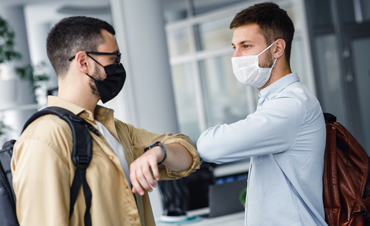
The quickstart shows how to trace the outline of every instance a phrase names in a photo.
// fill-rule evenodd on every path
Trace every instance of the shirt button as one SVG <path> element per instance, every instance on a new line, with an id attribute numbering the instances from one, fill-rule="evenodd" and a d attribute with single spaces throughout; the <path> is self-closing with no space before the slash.
<path id="1" fill-rule="evenodd" d="M 267 101 L 270 99 L 268 98 L 264 99 Z"/>
<path id="2" fill-rule="evenodd" d="M 111 154 L 109 157 L 112 161 L 114 158 Z"/>

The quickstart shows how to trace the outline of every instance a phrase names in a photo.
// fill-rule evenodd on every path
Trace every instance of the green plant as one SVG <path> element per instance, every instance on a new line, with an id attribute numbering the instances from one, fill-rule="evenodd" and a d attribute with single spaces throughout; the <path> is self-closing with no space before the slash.
<path id="1" fill-rule="evenodd" d="M 9 25 L 7 21 L 0 16 L 0 64 L 2 64 L 16 60 L 20 60 L 22 58 L 21 54 L 14 49 L 15 43 L 14 38 L 15 40 L 15 34 Z M 33 92 L 40 87 L 42 83 L 49 81 L 49 76 L 44 72 L 43 68 L 45 68 L 45 63 L 42 63 L 35 66 L 31 65 L 27 65 L 23 67 L 18 67 L 15 69 L 16 75 L 20 77 L 20 79 L 30 82 L 33 88 Z M 0 118 L 0 136 L 4 135 L 6 129 L 10 129 L 10 127 L 7 127 Z"/>
<path id="2" fill-rule="evenodd" d="M 18 67 L 14 70 L 16 70 L 16 74 L 23 80 L 28 81 L 33 85 L 33 91 L 34 91 L 39 88 L 42 84 L 43 83 L 49 81 L 49 77 L 48 74 L 43 72 L 45 67 L 46 67 L 46 63 L 45 62 L 41 62 L 40 64 L 34 66 L 30 65 L 24 66 L 26 67 Z"/>
<path id="3" fill-rule="evenodd" d="M 245 205 L 246 199 L 246 194 L 247 192 L 245 187 L 240 194 L 239 197 L 239 201 L 244 205 Z"/>
<path id="4" fill-rule="evenodd" d="M 13 31 L 10 28 L 7 22 L 0 15 L 0 64 L 2 64 L 13 60 L 20 59 L 21 59 L 21 54 L 15 51 L 14 48 L 15 42 L 14 44 L 14 39 L 15 35 Z M 0 118 L 0 137 L 5 134 L 6 129 L 10 128 L 4 124 L 4 123 Z"/>
<path id="5" fill-rule="evenodd" d="M 20 59 L 21 59 L 21 54 L 15 51 L 14 49 L 15 41 L 14 43 L 15 34 L 14 34 L 6 20 L 4 20 L 0 15 L 0 64 L 8 62 L 13 60 Z"/>
<path id="6" fill-rule="evenodd" d="M 17 52 L 14 48 L 15 44 L 14 40 L 15 34 L 10 27 L 7 21 L 0 16 L 0 64 L 16 60 L 18 60 L 22 58 L 21 54 Z M 30 82 L 33 88 L 33 91 L 40 87 L 41 84 L 46 82 L 50 79 L 47 73 L 45 73 L 43 69 L 46 67 L 46 63 L 42 62 L 42 63 L 35 65 L 30 64 L 23 67 L 17 67 L 15 70 L 16 74 L 18 75 L 20 79 Z"/>
<path id="7" fill-rule="evenodd" d="M 0 120 L 0 137 L 5 134 L 5 130 L 11 130 L 11 128 L 10 127 L 6 125 Z"/>
<path id="8" fill-rule="evenodd" d="M 0 122 L 0 135 L 1 137 L 4 133 L 4 129 L 6 128 L 5 124 L 1 121 Z"/>

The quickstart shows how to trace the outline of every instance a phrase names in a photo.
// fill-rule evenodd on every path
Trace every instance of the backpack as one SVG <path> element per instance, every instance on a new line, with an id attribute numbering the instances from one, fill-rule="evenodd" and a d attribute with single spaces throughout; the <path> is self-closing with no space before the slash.
<path id="1" fill-rule="evenodd" d="M 323 186 L 323 197 L 326 221 L 329 226 L 348 226 L 346 225 L 357 226 L 370 225 L 370 195 L 369 184 L 370 180 L 369 165 L 370 164 L 369 157 L 364 149 L 349 132 L 346 128 L 336 121 L 336 116 L 324 112 L 326 127 L 326 143 L 324 161 Z"/>
<path id="2" fill-rule="evenodd" d="M 75 203 L 80 189 L 82 185 L 85 198 L 86 208 L 84 219 L 85 226 L 91 226 L 91 214 L 90 216 L 91 200 L 92 194 L 86 179 L 86 170 L 92 158 L 92 139 L 89 130 L 99 136 L 99 131 L 83 119 L 77 116 L 68 110 L 58 107 L 47 107 L 31 116 L 24 126 L 22 133 L 27 127 L 27 126 L 39 117 L 48 114 L 56 115 L 67 123 L 72 131 L 73 143 L 72 159 L 74 164 L 76 167 L 75 175 L 70 190 L 70 218 L 72 215 Z M 13 147 L 16 141 L 14 140 L 10 140 L 5 143 L 0 151 L 0 222 L 1 226 L 19 226 L 19 225 L 16 215 L 16 198 L 13 190 L 11 168 L 10 168 L 13 151 Z"/>

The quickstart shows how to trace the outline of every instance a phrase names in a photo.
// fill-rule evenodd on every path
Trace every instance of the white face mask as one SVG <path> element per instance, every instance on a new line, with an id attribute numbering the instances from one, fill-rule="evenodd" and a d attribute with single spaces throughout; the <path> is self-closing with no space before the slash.
<path id="1" fill-rule="evenodd" d="M 232 57 L 232 65 L 234 74 L 240 83 L 244 85 L 251 86 L 259 88 L 266 84 L 270 77 L 272 69 L 276 61 L 276 58 L 271 68 L 259 68 L 259 62 L 258 57 L 272 46 L 275 42 L 268 47 L 258 55 L 247 56 L 237 57 Z"/>

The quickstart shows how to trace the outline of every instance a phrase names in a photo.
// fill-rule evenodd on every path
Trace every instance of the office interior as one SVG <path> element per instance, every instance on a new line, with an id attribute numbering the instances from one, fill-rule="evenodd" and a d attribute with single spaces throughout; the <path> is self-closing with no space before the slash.
<path id="1" fill-rule="evenodd" d="M 47 94 L 56 95 L 57 79 L 46 54 L 46 38 L 51 27 L 64 17 L 81 15 L 99 18 L 113 25 L 116 30 L 116 38 L 122 54 L 122 62 L 127 72 L 127 79 L 122 92 L 105 106 L 115 110 L 115 117 L 123 121 L 156 133 L 170 132 L 187 134 L 195 143 L 201 133 L 208 128 L 219 124 L 235 122 L 245 118 L 256 110 L 259 90 L 239 84 L 232 72 L 231 59 L 233 52 L 231 42 L 233 31 L 229 29 L 229 25 L 236 13 L 249 6 L 265 1 L 255 0 L 80 0 L 0 0 L 0 16 L 7 21 L 15 33 L 15 49 L 22 55 L 22 59 L 0 64 L 0 119 L 2 132 L 0 136 L 1 145 L 7 139 L 17 139 L 26 120 L 36 111 L 46 106 Z M 317 97 L 321 104 L 323 111 L 334 114 L 339 122 L 344 125 L 370 154 L 370 58 L 370 0 L 273 0 L 289 13 L 295 27 L 291 58 L 292 71 L 297 72 L 301 82 L 309 88 Z M 245 179 L 249 169 L 248 158 L 242 161 L 222 165 L 206 164 L 204 168 L 211 169 L 214 178 L 209 183 L 217 185 Z M 49 76 L 48 82 L 40 83 L 35 91 L 28 81 L 21 80 L 14 71 L 14 67 L 32 64 L 38 72 Z M 156 188 L 150 195 L 155 217 L 160 217 L 163 210 L 161 194 Z M 228 217 L 218 225 L 228 225 Z"/>

